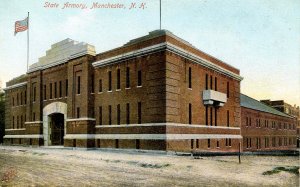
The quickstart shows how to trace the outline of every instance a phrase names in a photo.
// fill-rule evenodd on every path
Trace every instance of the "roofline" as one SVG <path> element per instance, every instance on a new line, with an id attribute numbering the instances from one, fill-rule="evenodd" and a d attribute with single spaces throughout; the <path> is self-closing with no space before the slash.
<path id="1" fill-rule="evenodd" d="M 293 116 L 286 113 L 284 113 L 275 109 L 272 107 L 263 103 L 264 102 L 261 102 L 249 96 L 242 93 L 239 94 L 242 95 L 243 95 L 252 99 L 264 105 L 277 111 L 280 113 L 285 114 L 283 115 L 287 115 L 288 116 L 284 116 L 268 112 L 257 109 L 250 108 L 245 106 L 242 106 L 241 102 L 240 105 L 240 106 L 246 108 L 259 111 L 267 113 L 278 116 L 290 118 L 294 118 L 292 119 L 297 118 Z"/>

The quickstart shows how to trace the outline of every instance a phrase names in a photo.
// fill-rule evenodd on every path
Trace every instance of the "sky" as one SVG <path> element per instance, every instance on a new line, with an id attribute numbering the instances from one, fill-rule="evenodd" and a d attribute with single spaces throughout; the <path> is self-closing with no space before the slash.
<path id="1" fill-rule="evenodd" d="M 300 106 L 300 0 L 294 0 L 162 0 L 162 29 L 166 29 L 189 42 L 197 48 L 239 69 L 241 75 L 244 79 L 241 83 L 241 92 L 258 100 L 265 99 L 277 100 L 284 99 L 287 103 Z M 39 0 L 12 0 L 8 1 L 0 0 L 0 79 L 4 88 L 7 81 L 26 72 L 27 46 L 27 31 L 14 35 L 14 23 L 27 17 L 27 12 L 30 12 L 29 39 L 30 52 L 29 63 L 32 64 L 38 61 L 38 58 L 43 56 L 53 43 L 69 38 L 94 45 L 98 53 L 121 46 L 130 40 L 147 34 L 151 31 L 159 29 L 159 0 L 93 0 L 77 0 L 69 1 L 51 0 L 47 1 Z M 123 9 L 91 9 L 93 2 L 104 3 L 113 3 L 125 4 Z M 87 9 L 75 8 L 63 8 L 66 2 L 73 4 L 86 4 Z M 54 4 L 59 4 L 57 8 L 44 7 L 47 3 Z M 136 4 L 136 8 L 129 9 L 132 2 Z"/>

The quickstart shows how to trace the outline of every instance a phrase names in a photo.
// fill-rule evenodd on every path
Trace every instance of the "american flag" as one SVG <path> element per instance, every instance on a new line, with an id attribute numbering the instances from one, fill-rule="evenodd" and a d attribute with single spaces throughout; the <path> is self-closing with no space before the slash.
<path id="1" fill-rule="evenodd" d="M 16 21 L 15 24 L 15 36 L 18 32 L 22 32 L 28 29 L 28 17 L 25 19 L 20 21 Z"/>

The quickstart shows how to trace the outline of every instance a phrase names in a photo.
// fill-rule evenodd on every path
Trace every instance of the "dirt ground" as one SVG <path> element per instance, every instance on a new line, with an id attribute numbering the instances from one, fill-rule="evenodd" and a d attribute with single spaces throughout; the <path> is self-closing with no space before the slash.
<path id="1" fill-rule="evenodd" d="M 242 163 L 238 164 L 238 158 L 234 156 L 202 157 L 196 159 L 190 156 L 179 156 L 157 153 L 129 151 L 105 150 L 76 150 L 52 148 L 33 148 L 17 146 L 0 146 L 0 186 L 108 186 L 214 186 L 299 186 L 299 174 L 286 171 L 282 171 L 267 175 L 263 175 L 264 172 L 271 171 L 276 167 L 299 167 L 299 157 L 262 156 L 242 156 Z"/>

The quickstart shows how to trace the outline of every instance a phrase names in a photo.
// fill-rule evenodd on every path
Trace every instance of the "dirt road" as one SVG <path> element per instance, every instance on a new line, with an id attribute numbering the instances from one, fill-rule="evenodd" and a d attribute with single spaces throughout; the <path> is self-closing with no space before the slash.
<path id="1" fill-rule="evenodd" d="M 197 159 L 187 156 L 178 156 L 153 153 L 141 153 L 137 152 L 94 150 L 90 151 L 82 150 L 19 147 L 11 146 L 0 146 L 0 185 L 19 186 L 29 185 L 38 186 L 223 186 L 299 186 L 299 174 L 287 171 L 273 172 L 275 167 L 286 168 L 292 168 L 299 167 L 299 157 L 249 156 L 242 156 L 242 164 L 238 164 L 238 160 L 236 156 L 214 157 L 204 157 Z M 267 171 L 270 172 L 266 175 L 262 174 Z"/>

